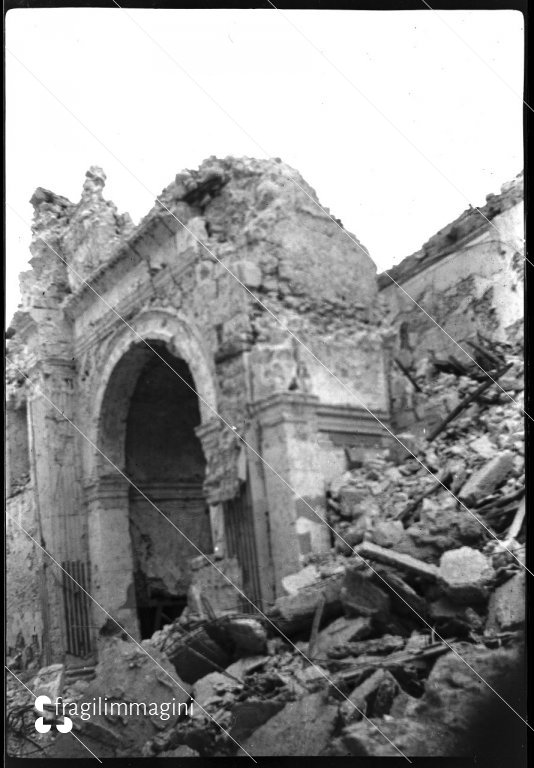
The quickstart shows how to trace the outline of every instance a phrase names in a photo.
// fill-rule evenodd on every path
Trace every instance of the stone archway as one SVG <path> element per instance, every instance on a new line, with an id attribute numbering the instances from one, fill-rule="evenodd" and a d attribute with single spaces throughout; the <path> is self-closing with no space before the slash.
<path id="1" fill-rule="evenodd" d="M 207 554 L 212 551 L 209 511 L 203 491 L 206 461 L 195 429 L 200 423 L 198 398 L 194 390 L 194 382 L 187 363 L 171 354 L 164 345 L 151 344 L 161 357 L 154 355 L 146 361 L 140 373 L 130 401 L 126 425 L 125 448 L 126 473 L 138 489 L 129 488 L 129 522 L 134 564 L 134 583 L 137 611 L 142 637 L 148 637 L 165 623 L 177 617 L 185 606 L 190 577 L 189 559 L 199 554 L 194 545 Z M 150 501 L 163 513 L 158 512 Z"/>
<path id="2" fill-rule="evenodd" d="M 202 490 L 205 468 L 204 454 L 195 430 L 210 412 L 205 403 L 214 404 L 214 390 L 206 359 L 191 333 L 186 338 L 180 321 L 167 315 L 163 324 L 144 323 L 143 341 L 133 332 L 121 333 L 114 346 L 108 343 L 107 372 L 97 398 L 98 414 L 95 419 L 96 443 L 101 452 L 93 454 L 92 477 L 86 485 L 89 505 L 89 542 L 94 590 L 101 604 L 136 637 L 149 636 L 157 628 L 180 613 L 185 604 L 189 573 L 188 560 L 199 552 L 179 533 L 178 529 L 204 552 L 212 551 L 209 512 Z M 157 509 L 171 520 L 175 528 Z M 100 615 L 95 623 L 103 623 Z"/>

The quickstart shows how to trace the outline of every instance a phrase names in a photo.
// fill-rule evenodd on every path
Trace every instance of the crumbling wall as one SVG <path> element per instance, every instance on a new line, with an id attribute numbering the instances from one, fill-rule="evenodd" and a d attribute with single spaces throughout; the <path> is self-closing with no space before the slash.
<path id="1" fill-rule="evenodd" d="M 401 428 L 422 420 L 418 407 L 418 395 L 406 377 L 392 361 L 395 357 L 415 378 L 422 373 L 427 361 L 452 355 L 462 365 L 471 366 L 470 356 L 480 362 L 473 344 L 489 339 L 516 344 L 520 341 L 522 320 L 524 312 L 524 256 L 523 241 L 524 219 L 523 196 L 523 175 L 519 174 L 513 181 L 502 186 L 501 195 L 488 195 L 486 205 L 477 210 L 471 208 L 429 240 L 420 250 L 378 277 L 380 295 L 387 318 L 394 330 L 390 345 L 390 386 L 392 410 L 396 425 Z M 454 341 L 463 347 L 469 355 L 465 354 Z"/>
<path id="2" fill-rule="evenodd" d="M 38 548 L 18 526 L 22 527 L 39 542 L 41 538 L 38 522 L 38 511 L 33 492 L 30 475 L 30 442 L 26 388 L 24 378 L 12 368 L 8 373 L 6 413 L 6 611 L 10 619 L 6 628 L 7 654 L 19 668 L 38 668 L 45 660 L 42 655 L 43 643 L 43 622 L 39 575 L 42 557 Z M 24 351 L 11 342 L 10 346 L 17 364 L 21 367 L 26 362 Z"/>
<path id="3" fill-rule="evenodd" d="M 333 421 L 346 422 L 344 408 L 361 409 L 362 403 L 387 414 L 388 396 L 382 349 L 384 328 L 376 304 L 375 266 L 364 248 L 318 205 L 316 193 L 298 174 L 279 160 L 207 159 L 198 170 L 179 173 L 137 227 L 102 195 L 106 175 L 97 166 L 88 170 L 78 204 L 39 188 L 32 199 L 35 208 L 32 270 L 23 276 L 23 310 L 34 325 L 26 338 L 37 360 L 46 359 L 50 369 L 42 372 L 46 393 L 58 404 L 94 445 L 57 422 L 62 418 L 36 399 L 37 419 L 54 433 L 49 440 L 58 448 L 45 455 L 42 431 L 37 458 L 39 480 L 49 498 L 57 481 L 70 531 L 66 536 L 57 514 L 50 512 L 49 538 L 61 558 L 91 559 L 91 588 L 135 630 L 133 560 L 141 558 L 148 578 L 180 582 L 183 575 L 177 552 L 171 569 L 156 567 L 143 531 L 130 534 L 126 509 L 140 504 L 105 456 L 128 475 L 126 430 L 129 404 L 141 371 L 141 359 L 129 356 L 136 345 L 157 343 L 188 366 L 199 400 L 200 423 L 195 427 L 205 461 L 202 491 L 218 531 L 224 504 L 237 497 L 244 482 L 256 485 L 254 535 L 261 546 L 270 539 L 262 504 L 272 517 L 271 531 L 295 512 L 281 538 L 295 537 L 314 546 L 327 546 L 327 538 L 292 495 L 283 497 L 254 469 L 238 435 L 244 435 L 261 448 L 263 438 L 251 406 L 268 402 L 273 396 L 288 395 L 298 411 L 300 400 L 340 410 Z M 316 433 L 305 432 L 309 460 L 304 467 L 298 458 L 302 429 L 272 432 L 270 458 L 276 471 L 289 476 L 307 502 L 324 514 L 322 468 L 330 466 L 329 477 L 337 472 L 345 457 L 329 426 L 331 417 L 315 416 Z M 188 526 L 184 498 L 169 510 L 202 548 L 210 546 L 204 524 Z M 195 493 L 195 513 L 208 520 Z M 309 348 L 309 352 L 287 333 L 286 326 Z M 54 625 L 58 632 L 63 620 L 59 607 Z M 285 434 L 292 445 L 276 445 Z M 259 305 L 245 288 L 255 293 L 264 305 Z M 349 383 L 348 390 L 331 373 Z M 76 548 L 72 536 L 81 531 Z"/>
<path id="4" fill-rule="evenodd" d="M 31 485 L 6 500 L 6 614 L 9 618 L 6 628 L 7 655 L 19 669 L 37 669 L 47 660 L 43 657 L 44 629 L 42 607 L 41 580 L 42 556 L 38 546 L 27 537 L 18 525 L 23 527 L 28 533 L 39 541 L 40 537 L 37 517 Z"/>

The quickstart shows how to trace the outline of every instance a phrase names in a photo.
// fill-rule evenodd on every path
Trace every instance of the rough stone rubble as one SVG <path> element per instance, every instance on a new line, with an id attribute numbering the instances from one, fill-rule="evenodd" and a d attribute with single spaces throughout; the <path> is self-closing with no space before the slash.
<path id="1" fill-rule="evenodd" d="M 334 532 L 322 531 L 321 545 L 290 553 L 291 569 L 280 567 L 263 607 L 266 617 L 241 612 L 199 558 L 191 562 L 192 576 L 183 576 L 189 604 L 178 617 L 135 645 L 110 622 L 98 626 L 96 654 L 39 669 L 41 654 L 38 632 L 11 646 L 8 665 L 31 688 L 76 703 L 100 696 L 116 701 L 193 702 L 194 716 L 134 718 L 114 716 L 75 720 L 74 731 L 98 756 L 226 756 L 240 754 L 235 740 L 252 755 L 398 756 L 390 741 L 408 755 L 469 755 L 474 747 L 468 738 L 477 714 L 486 710 L 493 694 L 478 681 L 459 655 L 521 711 L 520 676 L 516 691 L 509 690 L 523 653 L 525 530 L 522 337 L 517 317 L 497 304 L 485 275 L 474 291 L 471 279 L 435 291 L 440 310 L 462 326 L 473 358 L 503 387 L 489 382 L 474 361 L 435 341 L 438 336 L 392 295 L 386 276 L 379 277 L 380 301 L 369 304 L 364 295 L 375 293 L 375 278 L 365 256 L 358 296 L 346 296 L 343 281 L 343 245 L 320 229 L 324 223 L 312 201 L 296 193 L 284 163 L 208 159 L 199 170 L 180 174 L 159 199 L 174 211 L 292 327 L 311 340 L 342 377 L 357 381 L 361 393 L 380 410 L 387 372 L 392 427 L 404 445 L 380 439 L 329 445 L 322 462 L 331 468 L 307 497 L 321 511 Z M 200 283 L 218 286 L 199 297 L 219 317 L 205 332 L 214 349 L 224 414 L 240 427 L 249 423 L 242 390 L 241 354 L 250 352 L 257 397 L 283 389 L 293 396 L 330 393 L 317 370 L 307 366 L 268 314 L 244 305 L 186 232 L 177 232 L 183 252 L 194 251 Z M 101 195 L 105 177 L 96 167 L 88 173 L 80 205 L 43 190 L 35 192 L 36 226 L 50 242 L 65 249 L 80 276 L 105 286 L 111 272 L 123 269 L 124 250 L 144 271 L 132 291 L 157 286 L 169 258 L 160 224 L 175 226 L 157 204 L 137 228 Z M 24 277 L 25 300 L 10 347 L 25 368 L 39 350 L 24 347 L 34 323 L 46 332 L 48 360 L 69 349 L 56 314 L 59 303 L 98 338 L 99 324 L 83 285 L 34 243 L 33 271 Z M 424 307 L 426 280 L 473 239 L 485 259 L 488 246 L 477 215 L 467 212 L 391 273 L 396 280 L 421 287 Z M 84 747 L 53 734 L 36 735 L 31 697 L 8 675 L 9 750 L 13 754 L 86 758 Z M 206 494 L 211 503 L 231 498 L 239 481 L 240 461 L 235 439 L 207 437 L 203 444 L 207 461 Z M 28 493 L 29 468 L 15 466 L 10 502 L 35 535 Z M 20 638 L 32 623 L 39 596 L 35 581 L 15 585 L 11 602 L 22 606 Z M 487 202 L 488 217 L 507 215 L 523 194 L 517 180 Z M 89 400 L 99 354 L 86 349 L 81 356 L 82 390 Z M 24 383 L 15 376 L 8 383 L 14 414 L 25 408 Z M 302 477 L 297 444 L 280 459 L 280 467 Z M 172 309 L 186 300 L 169 278 L 160 296 Z M 240 585 L 240 572 L 222 546 L 215 561 Z M 30 573 L 38 573 L 38 557 L 10 540 L 14 558 L 27 558 Z M 142 565 L 156 586 L 170 577 L 147 557 Z M 300 240 L 290 237 L 296 210 L 311 226 Z M 283 518 L 295 501 L 271 495 Z M 521 273 L 516 264 L 509 295 L 516 295 Z M 311 242 L 320 236 L 333 264 Z M 310 525 L 300 538 L 313 544 L 316 533 Z M 50 291 L 43 300 L 39 287 L 44 280 Z M 231 318 L 222 312 L 230 304 L 237 309 Z M 69 439 L 65 431 L 62 446 L 68 453 Z M 316 438 L 306 431 L 302 443 Z"/>
<path id="2" fill-rule="evenodd" d="M 152 662 L 128 641 L 116 636 L 103 637 L 95 679 L 62 683 L 61 689 L 67 702 L 102 694 L 119 701 L 165 698 L 170 693 L 184 702 L 194 698 L 194 714 L 162 725 L 154 718 L 139 728 L 117 717 L 76 724 L 78 735 L 101 755 L 188 756 L 232 755 L 239 752 L 231 736 L 249 753 L 259 755 L 398 755 L 382 733 L 409 755 L 470 754 L 470 731 L 476 713 L 489 705 L 492 694 L 479 683 L 454 650 L 500 691 L 521 654 L 524 616 L 525 552 L 522 364 L 517 350 L 500 346 L 501 360 L 511 365 L 491 394 L 476 399 L 429 444 L 406 433 L 400 439 L 504 543 L 500 544 L 400 446 L 395 445 L 348 471 L 331 483 L 327 492 L 329 521 L 346 543 L 335 537 L 330 553 L 311 557 L 303 570 L 283 579 L 286 592 L 266 611 L 268 619 L 232 613 L 214 616 L 207 599 L 198 614 L 189 609 L 142 645 L 181 684 L 183 692 L 163 673 L 150 670 Z M 460 400 L 480 386 L 478 379 L 428 366 L 418 380 L 430 400 L 439 403 L 446 393 Z M 47 740 L 45 754 L 54 754 L 54 744 Z M 316 666 L 308 663 L 298 651 L 302 651 Z M 20 690 L 13 697 L 21 707 Z M 213 720 L 229 732 L 226 736 Z"/>

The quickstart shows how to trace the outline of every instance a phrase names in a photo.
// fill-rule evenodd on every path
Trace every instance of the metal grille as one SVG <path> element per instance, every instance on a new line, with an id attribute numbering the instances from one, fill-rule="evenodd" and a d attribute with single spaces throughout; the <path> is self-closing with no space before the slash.
<path id="1" fill-rule="evenodd" d="M 242 570 L 243 580 L 243 593 L 258 606 L 261 599 L 254 529 L 252 518 L 252 511 L 249 492 L 247 483 L 242 483 L 240 493 L 233 499 L 224 503 L 224 514 L 227 549 L 229 557 L 236 556 Z M 241 609 L 247 613 L 255 613 L 254 609 L 247 600 L 241 597 Z"/>
<path id="2" fill-rule="evenodd" d="M 91 642 L 89 597 L 84 593 L 83 589 L 90 591 L 90 583 L 89 564 L 81 561 L 64 561 L 61 566 L 67 571 L 63 573 L 63 591 L 67 637 L 67 652 L 75 656 L 84 657 L 91 653 Z M 74 583 L 67 573 L 74 579 L 78 583 Z"/>

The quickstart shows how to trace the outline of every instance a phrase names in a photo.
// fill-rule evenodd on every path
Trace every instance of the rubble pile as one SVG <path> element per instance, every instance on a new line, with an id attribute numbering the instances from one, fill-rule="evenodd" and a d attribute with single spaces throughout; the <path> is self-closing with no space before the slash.
<path id="1" fill-rule="evenodd" d="M 160 757 L 259 755 L 397 756 L 400 750 L 409 755 L 472 755 L 478 740 L 471 738 L 473 722 L 497 698 L 478 676 L 521 711 L 522 666 L 525 577 L 524 563 L 525 531 L 522 364 L 518 354 L 495 345 L 492 375 L 502 386 L 489 388 L 476 369 L 466 369 L 456 361 L 427 360 L 413 376 L 426 398 L 429 410 L 447 406 L 426 434 L 399 436 L 407 449 L 396 443 L 370 460 L 353 460 L 353 468 L 331 483 L 327 493 L 328 521 L 336 533 L 330 553 L 312 556 L 301 571 L 282 580 L 286 592 L 262 615 L 236 614 L 215 615 L 206 599 L 202 616 L 189 609 L 142 644 L 180 682 L 181 690 L 124 638 L 103 638 L 95 680 L 70 686 L 67 697 L 104 695 L 150 700 L 169 694 L 193 703 L 191 715 L 176 717 L 165 724 L 149 722 L 140 727 L 102 719 L 78 727 L 80 738 L 88 739 L 97 754 Z M 511 712 L 503 704 L 498 721 Z"/>
<path id="2" fill-rule="evenodd" d="M 437 427 L 427 430 L 427 435 L 399 434 L 399 442 L 373 459 L 357 466 L 332 483 L 328 493 L 328 520 L 343 540 L 336 538 L 335 545 L 338 551 L 349 554 L 350 548 L 365 540 L 437 564 L 444 552 L 466 544 L 493 554 L 495 541 L 473 515 L 499 537 L 510 526 L 524 493 L 524 458 L 522 361 L 518 356 L 508 356 L 506 373 L 498 381 L 503 390 L 489 380 L 492 389 L 469 401 L 470 396 L 480 388 L 480 383 L 471 375 L 441 371 L 426 360 L 417 380 L 425 397 L 428 411 L 441 413 Z M 448 414 L 463 404 L 467 405 L 450 423 L 445 423 Z M 442 423 L 442 431 L 430 440 Z"/>
<path id="3" fill-rule="evenodd" d="M 330 523 L 345 541 L 335 537 L 331 553 L 311 556 L 303 570 L 282 580 L 286 593 L 266 612 L 280 635 L 260 618 L 248 619 L 270 633 L 264 654 L 240 660 L 195 682 L 192 695 L 206 710 L 156 736 L 143 747 L 145 756 L 228 755 L 249 753 L 254 755 L 399 755 L 396 747 L 411 755 L 471 754 L 475 742 L 468 740 L 474 717 L 491 704 L 492 692 L 481 683 L 469 665 L 497 690 L 512 696 L 506 687 L 521 668 L 522 628 L 524 617 L 524 526 L 522 366 L 519 356 L 497 348 L 506 357 L 492 373 L 503 389 L 494 385 L 491 396 L 478 371 L 461 369 L 457 361 L 427 361 L 418 382 L 431 408 L 446 403 L 446 411 L 426 435 L 403 435 L 400 440 L 422 460 L 420 464 L 399 444 L 356 466 L 331 484 L 327 494 Z M 523 681 L 519 672 L 515 697 Z M 228 736 L 209 717 L 228 730 Z M 425 467 L 438 475 L 438 483 Z"/>

